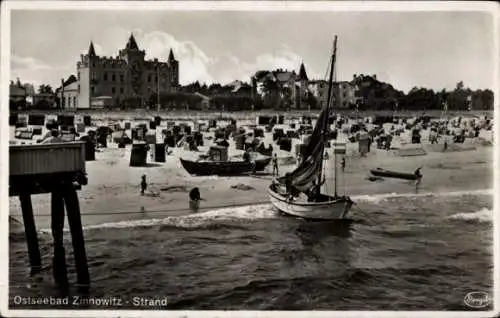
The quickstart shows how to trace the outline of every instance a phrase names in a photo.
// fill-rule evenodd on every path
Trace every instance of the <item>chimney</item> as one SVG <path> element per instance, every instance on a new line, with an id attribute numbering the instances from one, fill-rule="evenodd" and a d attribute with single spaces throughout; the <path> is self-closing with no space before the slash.
<path id="1" fill-rule="evenodd" d="M 63 105 L 64 99 L 64 78 L 62 78 L 61 81 L 61 88 L 60 105 L 62 109 L 65 106 Z"/>

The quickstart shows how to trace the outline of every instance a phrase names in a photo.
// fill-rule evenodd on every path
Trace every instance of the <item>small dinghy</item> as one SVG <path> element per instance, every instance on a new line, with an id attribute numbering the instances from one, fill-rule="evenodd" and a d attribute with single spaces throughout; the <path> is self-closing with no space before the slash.
<path id="1" fill-rule="evenodd" d="M 377 168 L 375 169 L 371 169 L 370 172 L 373 176 L 380 177 L 394 178 L 408 180 L 417 180 L 422 178 L 422 176 L 420 173 L 420 168 L 415 171 L 415 173 L 405 173 L 387 170 L 381 168 Z"/>

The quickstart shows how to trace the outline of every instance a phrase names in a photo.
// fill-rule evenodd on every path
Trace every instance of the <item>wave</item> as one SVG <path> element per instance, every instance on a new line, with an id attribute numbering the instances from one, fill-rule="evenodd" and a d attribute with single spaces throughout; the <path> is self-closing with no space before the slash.
<path id="1" fill-rule="evenodd" d="M 467 221 L 478 222 L 488 222 L 488 223 L 493 221 L 493 209 L 483 208 L 480 210 L 475 212 L 469 213 L 458 213 L 450 216 L 449 218 L 451 219 Z"/>
<path id="2" fill-rule="evenodd" d="M 84 230 L 116 228 L 150 227 L 160 225 L 164 227 L 173 227 L 183 229 L 193 229 L 197 228 L 210 229 L 214 221 L 228 221 L 242 219 L 252 220 L 263 219 L 271 219 L 278 218 L 280 214 L 270 203 L 263 204 L 229 207 L 220 209 L 216 209 L 199 213 L 180 216 L 174 216 L 158 219 L 153 218 L 149 219 L 127 220 L 84 226 Z M 395 193 L 368 195 L 360 195 L 352 197 L 354 201 L 361 201 L 379 203 L 385 200 L 393 198 L 426 197 L 456 196 L 479 195 L 492 195 L 494 191 L 486 189 L 487 190 L 462 191 L 435 193 L 422 193 L 418 194 L 412 193 Z M 51 229 L 41 229 L 40 233 L 51 233 Z"/>
<path id="3" fill-rule="evenodd" d="M 254 205 L 225 208 L 181 216 L 173 216 L 160 219 L 150 219 L 128 220 L 84 226 L 84 230 L 116 228 L 149 227 L 160 225 L 168 227 L 182 228 L 186 229 L 201 228 L 212 229 L 213 225 L 206 221 L 228 221 L 242 219 L 270 219 L 278 217 L 278 213 L 268 204 L 262 204 L 258 205 Z M 40 233 L 51 233 L 51 229 L 41 229 Z M 66 233 L 70 229 L 65 229 Z"/>
<path id="4" fill-rule="evenodd" d="M 423 197 L 443 197 L 466 196 L 473 195 L 477 196 L 482 195 L 493 195 L 493 189 L 480 189 L 478 190 L 469 190 L 446 192 L 438 192 L 416 193 L 391 193 L 368 195 L 360 195 L 352 196 L 353 200 L 376 203 L 378 203 L 388 199 L 397 198 Z"/>

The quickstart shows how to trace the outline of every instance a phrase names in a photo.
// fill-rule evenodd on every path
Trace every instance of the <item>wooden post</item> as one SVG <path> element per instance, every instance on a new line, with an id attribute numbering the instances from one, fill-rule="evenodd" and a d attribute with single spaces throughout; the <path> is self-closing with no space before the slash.
<path id="1" fill-rule="evenodd" d="M 65 199 L 67 213 L 72 239 L 73 250 L 75 259 L 75 265 L 77 273 L 77 283 L 82 287 L 88 287 L 90 284 L 90 278 L 87 261 L 81 218 L 78 197 L 75 189 L 71 183 L 65 187 L 64 194 L 64 201 Z"/>
<path id="2" fill-rule="evenodd" d="M 63 235 L 65 214 L 64 213 L 64 202 L 60 184 L 51 192 L 51 227 L 53 239 L 54 252 L 53 259 L 53 276 L 56 284 L 62 288 L 68 288 L 69 285 L 68 281 L 67 268 L 65 256 L 64 241 Z"/>
<path id="3" fill-rule="evenodd" d="M 22 211 L 23 221 L 25 230 L 25 234 L 27 242 L 29 258 L 31 270 L 31 276 L 35 275 L 41 271 L 41 259 L 36 228 L 34 220 L 32 204 L 31 198 L 30 194 L 26 193 L 22 193 L 19 195 Z"/>

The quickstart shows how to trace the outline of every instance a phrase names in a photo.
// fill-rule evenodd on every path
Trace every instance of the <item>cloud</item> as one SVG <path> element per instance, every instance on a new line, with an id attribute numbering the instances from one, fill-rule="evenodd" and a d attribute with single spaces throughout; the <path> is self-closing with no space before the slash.
<path id="1" fill-rule="evenodd" d="M 74 67 L 75 69 L 74 63 L 66 65 L 59 65 L 53 66 L 41 60 L 31 57 L 23 57 L 12 54 L 10 59 L 11 63 L 11 80 L 16 80 L 18 77 L 22 83 L 30 83 L 38 86 L 42 84 L 48 84 L 55 88 L 60 85 L 60 77 L 64 76 L 66 78 L 71 74 L 75 73 Z M 62 76 L 56 76 L 60 74 Z"/>
<path id="2" fill-rule="evenodd" d="M 280 68 L 291 71 L 293 70 L 298 71 L 298 69 L 302 60 L 300 56 L 292 51 L 289 47 L 284 46 L 273 52 L 262 54 L 256 57 L 254 61 L 249 63 L 240 60 L 236 57 L 228 53 L 223 57 L 218 59 L 216 64 L 210 69 L 219 82 L 224 83 L 228 83 L 235 80 L 249 81 L 251 76 L 258 70 L 272 70 Z"/>
<path id="3" fill-rule="evenodd" d="M 175 57 L 180 63 L 179 76 L 181 84 L 187 84 L 197 81 L 209 84 L 214 82 L 227 83 L 237 80 L 248 81 L 255 72 L 262 69 L 273 69 L 280 68 L 298 71 L 301 60 L 300 56 L 292 51 L 288 46 L 281 46 L 273 52 L 269 52 L 258 56 L 251 62 L 242 61 L 230 52 L 214 57 L 208 56 L 202 48 L 192 41 L 182 41 L 165 32 L 159 31 L 146 32 L 138 29 L 132 31 L 140 49 L 145 49 L 147 59 L 157 58 L 164 61 L 168 59 L 170 48 L 174 53 Z M 94 42 L 97 55 L 116 55 L 119 49 L 124 47 L 130 35 L 130 30 L 122 29 L 115 29 L 111 31 L 117 41 L 105 48 Z"/>
<path id="4" fill-rule="evenodd" d="M 171 49 L 173 50 L 175 58 L 180 62 L 179 77 L 181 84 L 187 84 L 195 81 L 206 82 L 212 82 L 215 80 L 208 70 L 215 61 L 215 59 L 208 57 L 203 50 L 191 41 L 181 41 L 167 33 L 159 31 L 145 32 L 139 28 L 132 31 L 140 50 L 146 50 L 146 59 L 152 59 L 157 58 L 161 61 L 167 61 Z M 108 32 L 110 36 L 109 41 L 106 41 L 106 45 L 93 41 L 97 56 L 116 56 L 120 50 L 124 48 L 132 32 L 128 29 L 118 28 L 114 28 Z M 81 53 L 87 53 L 86 49 Z"/>
<path id="5" fill-rule="evenodd" d="M 187 84 L 196 81 L 209 84 L 215 82 L 226 84 L 236 80 L 249 81 L 251 76 L 258 70 L 270 70 L 280 68 L 298 71 L 302 58 L 287 46 L 281 46 L 271 52 L 264 53 L 256 57 L 253 61 L 247 62 L 241 60 L 229 51 L 219 56 L 209 56 L 194 41 L 182 41 L 167 33 L 160 31 L 145 32 L 141 30 L 132 30 L 140 49 L 146 51 L 146 59 L 157 58 L 162 61 L 168 60 L 170 49 L 174 52 L 175 57 L 180 63 L 179 76 L 181 84 Z M 76 60 L 64 66 L 53 66 L 31 57 L 21 57 L 12 55 L 11 60 L 11 75 L 13 79 L 20 77 L 23 82 L 31 82 L 37 84 L 50 84 L 58 87 L 61 77 L 67 78 L 71 74 L 76 74 Z M 130 30 L 115 28 L 109 32 L 110 39 L 103 44 L 93 41 L 96 54 L 102 56 L 116 56 L 119 50 L 124 48 L 130 36 Z M 87 54 L 88 46 L 81 49 L 81 54 Z"/>
<path id="6" fill-rule="evenodd" d="M 147 48 L 146 53 L 149 58 L 157 58 L 167 61 L 170 49 L 172 49 L 175 57 L 180 63 L 179 76 L 181 83 L 186 84 L 196 81 L 205 82 L 212 82 L 215 80 L 210 73 L 209 68 L 214 64 L 215 59 L 208 57 L 193 41 L 179 41 L 169 34 L 159 31 L 143 34 L 139 34 L 137 40 L 141 42 L 142 47 Z"/>

